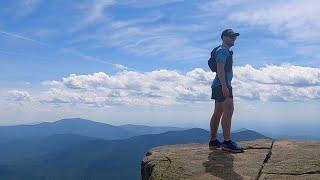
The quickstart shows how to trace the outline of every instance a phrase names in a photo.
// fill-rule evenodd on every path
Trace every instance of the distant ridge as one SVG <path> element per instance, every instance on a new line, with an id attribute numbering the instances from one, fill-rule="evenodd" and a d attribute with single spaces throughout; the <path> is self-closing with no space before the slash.
<path id="1" fill-rule="evenodd" d="M 0 138 L 3 139 L 25 138 L 34 137 L 43 137 L 52 135 L 57 134 L 72 134 L 92 137 L 106 139 L 122 139 L 138 135 L 135 133 L 119 127 L 99 122 L 78 118 L 72 118 L 70 119 L 62 119 L 58 121 L 52 122 L 45 122 L 37 124 L 31 125 L 26 125 L 4 126 L 0 126 Z"/>
<path id="2" fill-rule="evenodd" d="M 129 131 L 133 131 L 135 133 L 140 135 L 145 134 L 157 134 L 162 133 L 168 131 L 177 131 L 186 130 L 187 128 L 174 127 L 164 126 L 152 126 L 140 125 L 127 124 L 123 125 L 117 126 Z"/>
<path id="3" fill-rule="evenodd" d="M 144 134 L 157 134 L 172 130 L 184 130 L 185 128 L 158 126 L 160 127 L 156 127 L 141 125 L 135 125 L 129 124 L 117 126 L 85 119 L 79 118 L 70 118 L 68 119 L 63 119 L 53 122 L 43 122 L 35 124 L 18 125 L 8 126 L 0 126 L 0 142 L 2 142 L 18 138 L 43 137 L 52 135 L 57 134 L 72 134 L 85 136 L 104 139 L 108 140 L 123 139 Z"/>

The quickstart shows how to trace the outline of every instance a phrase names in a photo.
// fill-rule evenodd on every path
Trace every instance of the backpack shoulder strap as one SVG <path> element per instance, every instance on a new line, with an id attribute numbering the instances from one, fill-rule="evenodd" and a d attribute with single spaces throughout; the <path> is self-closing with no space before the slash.
<path id="1" fill-rule="evenodd" d="M 211 57 L 214 57 L 215 52 L 222 46 L 220 45 L 216 47 L 211 51 Z"/>

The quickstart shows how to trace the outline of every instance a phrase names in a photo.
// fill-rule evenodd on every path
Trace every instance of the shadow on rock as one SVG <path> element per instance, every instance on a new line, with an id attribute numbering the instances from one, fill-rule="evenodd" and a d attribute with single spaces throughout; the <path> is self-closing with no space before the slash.
<path id="1" fill-rule="evenodd" d="M 214 150 L 216 151 L 212 151 L 208 156 L 208 161 L 203 162 L 203 166 L 204 166 L 207 173 L 210 173 L 215 176 L 223 179 L 242 180 L 243 178 L 238 174 L 234 171 L 233 162 L 234 158 L 232 153 L 229 153 L 218 150 Z"/>

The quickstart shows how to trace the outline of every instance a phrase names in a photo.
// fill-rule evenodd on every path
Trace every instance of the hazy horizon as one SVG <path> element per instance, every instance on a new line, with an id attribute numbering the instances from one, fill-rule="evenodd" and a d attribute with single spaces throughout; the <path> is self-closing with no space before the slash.
<path id="1" fill-rule="evenodd" d="M 248 124 L 244 125 L 234 121 L 231 131 L 234 132 L 239 130 L 244 129 L 252 130 L 267 136 L 274 138 L 296 139 L 307 140 L 320 140 L 320 134 L 318 133 L 318 129 L 320 122 L 316 122 L 308 124 L 301 123 L 281 124 L 278 125 L 274 124 L 261 124 L 257 125 L 253 124 Z M 194 128 L 201 128 L 205 130 L 210 131 L 209 126 L 204 124 L 200 125 L 186 125 L 178 124 L 174 125 L 162 124 L 155 125 L 149 124 L 136 124 L 132 123 L 116 124 L 109 123 L 101 121 L 97 121 L 93 119 L 85 119 L 86 120 L 108 124 L 115 126 L 128 125 L 128 124 L 135 125 L 142 125 L 154 127 L 170 127 L 187 128 L 185 129 Z M 45 122 L 55 122 L 63 119 L 57 119 L 53 121 L 41 121 L 30 123 L 22 124 L 0 125 L 1 126 L 29 125 L 34 125 L 39 124 Z M 65 119 L 84 119 L 84 118 L 75 117 L 69 118 L 62 118 Z M 220 125 L 218 131 L 220 133 L 222 133 L 221 124 Z"/>

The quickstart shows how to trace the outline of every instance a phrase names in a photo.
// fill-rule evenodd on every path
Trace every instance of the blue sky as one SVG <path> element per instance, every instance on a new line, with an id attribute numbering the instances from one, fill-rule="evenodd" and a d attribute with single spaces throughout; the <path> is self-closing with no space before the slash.
<path id="1" fill-rule="evenodd" d="M 320 74 L 320 46 L 318 29 L 320 13 L 316 7 L 320 5 L 318 1 L 292 1 L 285 0 L 264 2 L 253 0 L 219 1 L 197 0 L 126 0 L 66 1 L 17 0 L 1 2 L 0 10 L 0 69 L 1 73 L 0 80 L 0 124 L 16 124 L 55 120 L 68 117 L 82 117 L 113 124 L 139 124 L 207 127 L 212 112 L 213 104 L 210 100 L 210 85 L 215 75 L 208 70 L 207 63 L 211 49 L 220 44 L 220 33 L 227 28 L 232 28 L 241 33 L 233 48 L 234 54 L 234 77 L 233 82 L 235 97 L 234 127 L 258 127 L 253 125 L 259 120 L 265 126 L 279 122 L 285 125 L 294 122 L 311 124 L 319 121 Z"/>

